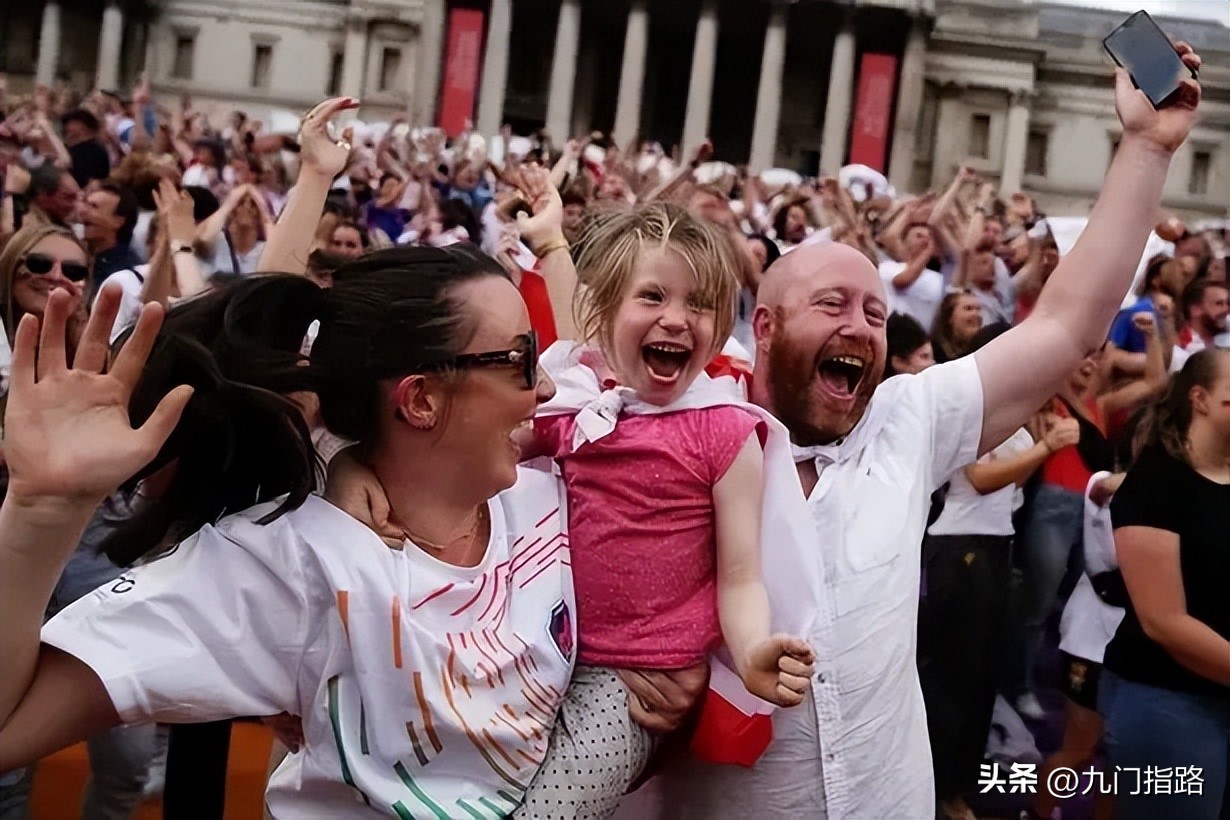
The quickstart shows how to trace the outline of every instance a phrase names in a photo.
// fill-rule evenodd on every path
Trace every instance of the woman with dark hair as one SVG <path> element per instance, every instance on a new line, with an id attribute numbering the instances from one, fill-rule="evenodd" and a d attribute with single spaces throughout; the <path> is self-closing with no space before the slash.
<path id="1" fill-rule="evenodd" d="M 1230 770 L 1230 598 L 1226 593 L 1230 561 L 1230 350 L 1210 349 L 1193 355 L 1174 378 L 1167 394 L 1156 407 L 1146 449 L 1132 466 L 1110 505 L 1119 564 L 1129 597 L 1124 618 L 1106 650 L 1098 705 L 1105 721 L 1109 764 L 1126 771 L 1135 766 L 1139 772 L 1172 772 L 1184 787 L 1162 791 L 1120 783 L 1115 808 L 1120 819 L 1179 817 L 1208 820 L 1226 816 L 1227 775 Z"/>
<path id="2" fill-rule="evenodd" d="M 887 348 L 884 379 L 903 373 L 916 374 L 935 363 L 931 341 L 926 331 L 918 321 L 908 315 L 894 312 L 888 317 L 886 326 Z"/>
<path id="3" fill-rule="evenodd" d="M 931 334 L 931 338 L 935 363 L 942 363 L 958 358 L 971 352 L 971 344 L 983 325 L 982 310 L 978 299 L 969 290 L 957 290 L 947 293 L 941 301 L 936 313 L 935 321 Z"/>
<path id="4" fill-rule="evenodd" d="M 32 365 L 36 324 L 26 320 L 17 334 L 11 419 L 19 446 L 12 452 L 13 494 L 0 512 L 0 650 L 11 664 L 0 686 L 0 761 L 18 766 L 117 722 L 197 722 L 285 712 L 301 716 L 305 743 L 272 776 L 267 802 L 273 817 L 446 816 L 514 810 L 539 764 L 575 655 L 575 629 L 566 533 L 555 476 L 519 467 L 514 437 L 553 389 L 538 373 L 535 339 L 517 291 L 496 263 L 466 244 L 446 249 L 396 249 L 369 255 L 341 269 L 335 288 L 324 291 L 303 277 L 266 276 L 176 307 L 155 339 L 159 308 L 148 306 L 107 375 L 100 375 L 117 294 L 105 289 L 72 369 L 62 353 L 67 298 L 54 294 L 47 312 L 37 379 Z M 37 614 L 88 510 L 117 486 L 168 468 L 164 491 L 103 545 L 119 561 L 158 557 L 75 604 L 41 630 Z M 301 410 L 283 395 L 314 391 L 328 429 L 357 443 L 351 451 L 379 480 L 390 505 L 384 539 L 363 524 L 315 495 L 315 452 Z M 633 676 L 629 709 L 659 730 L 682 711 L 662 677 Z M 311 321 L 321 323 L 308 360 L 298 350 Z M 117 656 L 115 645 L 141 646 L 140 654 Z M 545 202 L 559 212 L 553 190 Z"/>

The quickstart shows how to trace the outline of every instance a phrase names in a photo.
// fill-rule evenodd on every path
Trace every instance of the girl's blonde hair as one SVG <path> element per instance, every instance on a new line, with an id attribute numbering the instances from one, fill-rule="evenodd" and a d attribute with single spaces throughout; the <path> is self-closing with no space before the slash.
<path id="1" fill-rule="evenodd" d="M 574 313 L 583 338 L 610 347 L 613 322 L 644 248 L 666 247 L 678 253 L 690 267 L 698 287 L 695 296 L 700 305 L 715 312 L 715 352 L 723 346 L 733 330 L 735 315 L 735 303 L 740 287 L 741 251 L 727 233 L 707 222 L 694 218 L 683 208 L 669 203 L 653 202 L 628 210 L 605 209 L 593 214 L 585 225 L 573 256 L 582 286 L 577 289 Z"/>
<path id="2" fill-rule="evenodd" d="M 18 323 L 25 312 L 16 302 L 13 296 L 14 281 L 20 264 L 31 250 L 48 237 L 60 237 L 78 246 L 84 254 L 88 265 L 91 259 L 89 252 L 71 231 L 51 224 L 32 221 L 11 236 L 0 254 L 0 305 L 3 309 L 3 318 L 6 332 L 11 344 Z M 78 317 L 72 317 L 69 322 L 71 326 Z"/>

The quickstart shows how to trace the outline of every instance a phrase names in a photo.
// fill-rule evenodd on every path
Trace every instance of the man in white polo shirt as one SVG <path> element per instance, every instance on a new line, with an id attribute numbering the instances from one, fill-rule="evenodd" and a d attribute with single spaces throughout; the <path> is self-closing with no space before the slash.
<path id="1" fill-rule="evenodd" d="M 801 482 L 817 529 L 814 567 L 765 567 L 771 590 L 773 573 L 802 573 L 819 579 L 819 602 L 808 636 L 818 655 L 811 696 L 800 707 L 774 712 L 774 742 L 751 769 L 681 762 L 663 775 L 661 816 L 690 818 L 931 818 L 936 809 L 924 708 L 915 663 L 920 548 L 930 495 L 952 472 L 1003 442 L 1047 400 L 1086 354 L 1102 344 L 1148 237 L 1172 155 L 1193 126 L 1200 87 L 1186 80 L 1176 102 L 1156 111 L 1121 69 L 1116 78 L 1116 104 L 1123 126 L 1122 140 L 1083 235 L 1052 276 L 1028 319 L 969 357 L 878 385 L 886 357 L 886 292 L 876 270 L 863 255 L 838 243 L 799 249 L 779 260 L 764 276 L 752 322 L 757 345 L 752 400 L 774 413 L 792 433 Z M 1178 44 L 1184 60 L 1194 69 L 1200 62 L 1187 45 Z M 793 603 L 772 599 L 775 611 Z"/>

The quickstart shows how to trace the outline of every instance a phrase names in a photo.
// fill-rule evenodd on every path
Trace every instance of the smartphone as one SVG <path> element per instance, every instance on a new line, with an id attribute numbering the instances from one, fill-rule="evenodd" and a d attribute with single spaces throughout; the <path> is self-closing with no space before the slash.
<path id="1" fill-rule="evenodd" d="M 1128 71 L 1135 86 L 1146 95 L 1155 109 L 1161 107 L 1169 97 L 1176 92 L 1185 76 L 1196 78 L 1197 74 L 1183 63 L 1169 39 L 1145 11 L 1139 11 L 1133 14 L 1103 40 L 1103 45 L 1116 64 Z"/>

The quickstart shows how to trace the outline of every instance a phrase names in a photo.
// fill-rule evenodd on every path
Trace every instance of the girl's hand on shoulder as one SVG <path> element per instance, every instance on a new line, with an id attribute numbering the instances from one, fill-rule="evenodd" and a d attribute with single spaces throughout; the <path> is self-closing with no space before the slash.
<path id="1" fill-rule="evenodd" d="M 788 635 L 778 634 L 770 637 L 752 648 L 742 675 L 745 686 L 749 692 L 764 700 L 782 707 L 791 707 L 800 704 L 808 689 L 814 669 L 814 652 L 811 646 L 803 639 Z"/>
<path id="2" fill-rule="evenodd" d="M 389 522 L 390 509 L 386 493 L 375 474 L 367 467 L 344 450 L 333 458 L 329 466 L 324 498 L 374 531 L 390 547 L 401 548 L 404 537 L 402 531 Z"/>

